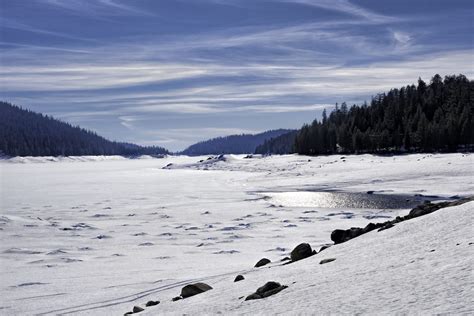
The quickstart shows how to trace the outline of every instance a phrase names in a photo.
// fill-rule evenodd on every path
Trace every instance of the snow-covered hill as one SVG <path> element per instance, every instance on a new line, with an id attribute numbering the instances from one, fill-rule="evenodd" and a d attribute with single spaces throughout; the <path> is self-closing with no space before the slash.
<path id="1" fill-rule="evenodd" d="M 1 200 L 0 231 L 0 314 L 15 315 L 48 314 L 123 314 L 136 305 L 143 306 L 149 300 L 160 300 L 161 304 L 146 309 L 144 313 L 196 314 L 209 313 L 265 313 L 265 307 L 272 313 L 291 311 L 320 312 L 376 312 L 380 310 L 398 312 L 468 312 L 472 305 L 472 244 L 472 202 L 398 224 L 393 228 L 380 232 L 375 231 L 325 250 L 320 254 L 290 265 L 276 266 L 298 243 L 307 242 L 316 250 L 331 242 L 330 235 L 334 229 L 366 226 L 370 222 L 380 222 L 407 214 L 412 205 L 427 200 L 447 199 L 474 194 L 474 156 L 468 154 L 420 155 L 382 157 L 369 155 L 313 157 L 295 156 L 262 157 L 226 156 L 220 159 L 204 157 L 167 157 L 162 159 L 84 158 L 51 160 L 38 158 L 0 161 Z M 239 297 L 249 295 L 267 281 L 276 281 L 289 287 L 274 296 L 261 300 L 244 302 Z M 215 289 L 174 303 L 171 298 L 179 295 L 182 287 L 192 282 L 206 282 Z M 258 269 L 252 268 L 263 256 L 275 263 Z M 246 279 L 237 283 L 231 282 L 240 272 Z M 319 260 L 337 258 L 332 262 L 319 266 Z"/>
<path id="2" fill-rule="evenodd" d="M 463 205 L 442 209 L 437 212 L 399 224 L 390 229 L 379 232 L 373 231 L 343 244 L 331 247 L 316 255 L 289 265 L 277 264 L 273 266 L 250 269 L 243 273 L 245 280 L 233 284 L 233 275 L 213 277 L 206 280 L 213 290 L 176 302 L 170 300 L 172 295 L 178 295 L 177 288 L 155 294 L 151 299 L 161 299 L 162 303 L 158 306 L 147 308 L 145 314 L 155 315 L 159 313 L 180 315 L 229 314 L 265 315 L 282 314 L 425 314 L 470 314 L 474 312 L 473 296 L 474 238 L 473 233 L 474 201 Z M 279 293 L 261 300 L 245 301 L 243 297 L 252 293 L 268 281 L 276 281 L 289 287 Z M 323 259 L 337 259 L 325 264 L 319 264 Z"/>

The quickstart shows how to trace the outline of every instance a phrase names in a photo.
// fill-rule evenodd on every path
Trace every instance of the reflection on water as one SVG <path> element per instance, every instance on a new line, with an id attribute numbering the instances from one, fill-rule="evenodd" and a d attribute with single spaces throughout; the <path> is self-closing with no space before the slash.
<path id="1" fill-rule="evenodd" d="M 333 208 L 350 208 L 373 209 L 410 209 L 422 203 L 427 199 L 421 196 L 396 195 L 378 194 L 355 193 L 337 192 L 322 192 L 300 191 L 294 192 L 259 192 L 263 195 L 272 203 L 276 205 L 280 205 L 286 207 L 310 207 Z"/>

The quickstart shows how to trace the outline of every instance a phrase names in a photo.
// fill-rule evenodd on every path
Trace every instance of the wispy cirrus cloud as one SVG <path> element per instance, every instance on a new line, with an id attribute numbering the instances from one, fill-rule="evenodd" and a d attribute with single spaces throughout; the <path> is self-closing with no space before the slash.
<path id="1" fill-rule="evenodd" d="M 400 18 L 390 16 L 377 13 L 373 11 L 350 2 L 347 0 L 275 0 L 278 1 L 292 3 L 298 3 L 310 6 L 341 12 L 350 15 L 362 18 L 374 23 L 387 23 L 391 22 L 400 21 Z"/>
<path id="2" fill-rule="evenodd" d="M 85 1 L 81 0 L 36 0 L 48 5 L 49 5 L 68 11 L 74 12 L 80 14 L 84 14 L 96 16 L 133 15 L 144 15 L 148 16 L 152 15 L 151 13 L 140 9 L 130 4 L 130 1 L 112 0 L 89 0 Z"/>

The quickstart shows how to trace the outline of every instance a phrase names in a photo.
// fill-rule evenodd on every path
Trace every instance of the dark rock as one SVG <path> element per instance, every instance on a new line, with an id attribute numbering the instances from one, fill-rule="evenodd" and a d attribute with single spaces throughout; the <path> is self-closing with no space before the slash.
<path id="1" fill-rule="evenodd" d="M 261 295 L 266 292 L 272 290 L 281 286 L 281 284 L 277 282 L 271 281 L 270 281 L 261 287 L 257 289 L 256 293 Z"/>
<path id="2" fill-rule="evenodd" d="M 429 202 L 422 205 L 420 205 L 411 210 L 408 215 L 411 218 L 413 218 L 421 216 L 426 215 L 438 209 L 437 204 L 433 204 Z"/>
<path id="3" fill-rule="evenodd" d="M 289 286 L 283 285 L 281 286 L 280 286 L 271 290 L 265 292 L 261 295 L 262 297 L 263 298 L 276 294 L 281 291 L 287 288 Z"/>
<path id="4" fill-rule="evenodd" d="M 260 299 L 262 298 L 262 296 L 256 293 L 254 293 L 250 295 L 245 298 L 245 301 L 249 300 Z"/>
<path id="5" fill-rule="evenodd" d="M 261 299 L 275 294 L 288 287 L 286 285 L 282 285 L 278 282 L 271 281 L 267 283 L 263 286 L 259 288 L 258 288 L 256 292 L 248 296 L 247 296 L 245 300 Z"/>
<path id="6" fill-rule="evenodd" d="M 354 227 L 351 228 L 346 230 L 335 229 L 331 234 L 331 240 L 336 244 L 338 244 L 359 236 L 363 234 L 365 229 Z"/>
<path id="7" fill-rule="evenodd" d="M 373 192 L 375 191 L 367 191 L 366 193 L 370 195 L 375 193 Z"/>
<path id="8" fill-rule="evenodd" d="M 325 245 L 321 247 L 319 251 L 319 253 L 324 250 L 332 246 L 330 245 Z"/>
<path id="9" fill-rule="evenodd" d="M 363 233 L 366 233 L 381 227 L 383 226 L 383 223 L 370 223 L 363 229 Z"/>
<path id="10" fill-rule="evenodd" d="M 263 258 L 261 259 L 256 263 L 254 267 L 259 267 L 264 266 L 272 262 L 270 260 L 266 258 Z"/>
<path id="11" fill-rule="evenodd" d="M 138 313 L 144 311 L 144 309 L 138 306 L 134 306 L 132 312 L 134 313 Z"/>
<path id="12" fill-rule="evenodd" d="M 345 230 L 337 229 L 331 233 L 331 240 L 336 244 L 344 242 L 345 234 Z"/>
<path id="13" fill-rule="evenodd" d="M 284 257 L 284 258 L 280 260 L 282 262 L 291 260 L 291 258 L 289 257 Z"/>
<path id="14" fill-rule="evenodd" d="M 402 222 L 410 219 L 429 214 L 440 209 L 448 207 L 460 205 L 466 203 L 470 201 L 474 201 L 474 196 L 469 196 L 471 197 L 461 198 L 461 199 L 449 202 L 441 202 L 434 204 L 428 201 L 424 204 L 419 205 L 411 210 L 408 215 L 402 217 L 398 216 L 393 220 L 382 223 L 370 223 L 364 228 L 358 228 L 354 227 L 346 230 L 336 229 L 331 234 L 331 240 L 336 244 L 344 242 L 368 232 L 373 230 L 379 228 L 378 231 L 382 231 L 394 227 L 394 224 Z M 421 196 L 420 194 L 415 196 Z"/>
<path id="15" fill-rule="evenodd" d="M 132 312 L 127 312 L 123 315 L 125 316 L 127 315 L 131 315 L 134 313 Z"/>
<path id="16" fill-rule="evenodd" d="M 396 220 L 393 220 L 394 223 L 398 223 L 404 221 L 404 218 L 403 218 L 399 216 L 398 216 L 394 219 Z"/>
<path id="17" fill-rule="evenodd" d="M 336 258 L 327 258 L 329 259 L 324 259 L 320 261 L 320 264 L 325 264 L 336 260 Z"/>
<path id="18" fill-rule="evenodd" d="M 212 287 L 204 283 L 197 283 L 193 284 L 187 285 L 186 286 L 182 288 L 181 295 L 182 298 L 185 298 L 193 296 L 207 291 L 212 289 Z"/>
<path id="19" fill-rule="evenodd" d="M 154 306 L 160 304 L 160 301 L 149 301 L 144 305 L 147 307 Z"/>
<path id="20" fill-rule="evenodd" d="M 297 261 L 311 256 L 314 254 L 311 247 L 308 243 L 301 243 L 293 249 L 290 256 L 292 261 Z"/>
<path id="21" fill-rule="evenodd" d="M 183 297 L 179 296 L 172 298 L 172 301 L 177 301 L 183 299 Z"/>
<path id="22" fill-rule="evenodd" d="M 393 223 L 389 222 L 387 222 L 384 226 L 379 229 L 378 232 L 391 228 L 395 226 Z"/>
<path id="23" fill-rule="evenodd" d="M 234 278 L 234 282 L 237 282 L 245 279 L 244 276 L 240 275 L 237 275 L 235 279 Z"/>

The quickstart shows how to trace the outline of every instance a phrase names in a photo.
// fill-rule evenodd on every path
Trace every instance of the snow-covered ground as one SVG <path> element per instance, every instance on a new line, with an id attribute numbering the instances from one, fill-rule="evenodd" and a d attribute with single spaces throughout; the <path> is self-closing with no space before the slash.
<path id="1" fill-rule="evenodd" d="M 370 196 L 392 195 L 398 199 L 413 200 L 466 196 L 474 193 L 474 156 L 467 154 L 421 155 L 382 157 L 369 155 L 349 156 L 306 157 L 293 155 L 246 159 L 241 156 L 227 156 L 222 160 L 199 157 L 181 157 L 126 159 L 120 157 L 44 158 L 19 158 L 0 161 L 0 239 L 0 314 L 16 315 L 35 314 L 121 314 L 149 300 L 161 300 L 161 304 L 147 309 L 144 313 L 186 314 L 295 313 L 473 313 L 472 239 L 473 203 L 442 210 L 426 216 L 398 224 L 394 228 L 381 232 L 375 231 L 340 245 L 334 246 L 315 256 L 290 265 L 280 266 L 276 263 L 301 242 L 308 242 L 316 249 L 331 242 L 330 234 L 333 229 L 360 226 L 406 214 L 410 207 L 394 208 L 362 208 L 336 203 L 338 194 L 328 195 L 329 202 L 320 204 L 321 195 L 334 191 L 355 192 Z M 273 297 L 251 302 L 240 300 L 271 279 L 290 286 Z M 183 301 L 171 302 L 185 284 L 203 280 L 215 289 Z M 270 268 L 253 269 L 253 265 L 264 256 L 275 262 Z M 233 284 L 233 278 L 241 272 L 247 279 Z M 319 260 L 336 257 L 334 262 L 319 266 Z"/>

